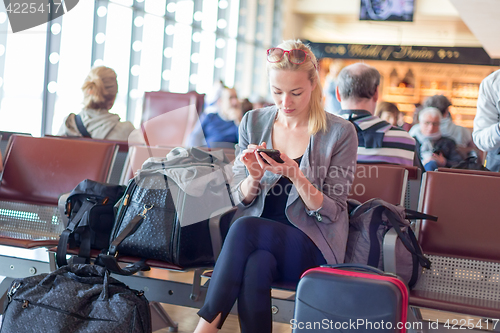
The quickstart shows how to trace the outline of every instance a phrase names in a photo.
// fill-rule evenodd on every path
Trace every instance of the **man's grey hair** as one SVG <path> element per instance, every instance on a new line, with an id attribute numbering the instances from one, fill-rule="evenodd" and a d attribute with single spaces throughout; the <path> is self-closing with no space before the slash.
<path id="1" fill-rule="evenodd" d="M 435 95 L 428 98 L 424 101 L 423 107 L 433 107 L 439 109 L 439 110 L 443 116 L 444 116 L 447 109 L 450 105 L 452 105 L 448 98 L 443 95 Z"/>
<path id="2" fill-rule="evenodd" d="M 356 63 L 343 68 L 340 72 L 337 79 L 337 85 L 341 99 L 354 99 L 358 100 L 363 98 L 370 99 L 374 96 L 380 83 L 380 74 L 376 68 L 362 63 Z"/>
<path id="3" fill-rule="evenodd" d="M 424 108 L 420 111 L 418 116 L 419 120 L 419 122 L 422 122 L 424 117 L 427 115 L 432 115 L 430 116 L 438 117 L 441 122 L 442 116 L 441 112 L 438 108 L 432 107 L 427 107 L 425 108 Z"/>

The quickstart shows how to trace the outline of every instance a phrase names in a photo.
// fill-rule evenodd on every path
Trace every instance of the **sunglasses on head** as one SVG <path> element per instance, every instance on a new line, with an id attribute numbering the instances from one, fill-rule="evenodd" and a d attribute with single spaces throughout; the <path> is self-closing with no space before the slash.
<path id="1" fill-rule="evenodd" d="M 316 65 L 310 56 L 306 51 L 300 49 L 284 50 L 280 48 L 271 48 L 267 50 L 267 61 L 271 63 L 276 63 L 281 61 L 286 53 L 288 58 L 289 62 L 299 65 L 304 63 L 307 57 L 311 58 L 311 60 L 316 70 Z"/>

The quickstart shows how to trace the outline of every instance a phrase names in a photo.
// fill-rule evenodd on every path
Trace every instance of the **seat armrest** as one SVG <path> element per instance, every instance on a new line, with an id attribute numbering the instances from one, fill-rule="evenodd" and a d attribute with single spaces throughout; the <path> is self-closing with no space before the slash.
<path id="1" fill-rule="evenodd" d="M 60 196 L 58 202 L 58 211 L 59 209 L 61 219 L 64 224 L 65 227 L 67 227 L 69 220 L 68 216 L 65 213 L 65 211 L 66 201 L 70 194 L 71 193 L 65 193 Z"/>
<path id="2" fill-rule="evenodd" d="M 223 241 L 221 233 L 221 219 L 225 216 L 229 214 L 233 214 L 238 209 L 235 207 L 224 207 L 212 213 L 211 217 L 209 219 L 209 228 L 212 247 L 215 262 L 216 261 L 220 253 Z"/>

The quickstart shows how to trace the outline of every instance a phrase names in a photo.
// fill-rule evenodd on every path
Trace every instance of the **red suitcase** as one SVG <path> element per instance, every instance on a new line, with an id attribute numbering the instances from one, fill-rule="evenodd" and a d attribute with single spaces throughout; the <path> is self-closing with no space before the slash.
<path id="1" fill-rule="evenodd" d="M 339 265 L 324 266 L 308 270 L 302 276 L 297 288 L 294 315 L 291 325 L 294 333 L 357 332 L 392 332 L 405 333 L 408 307 L 408 289 L 404 282 L 393 274 L 385 273 L 371 266 L 352 264 L 343 264 Z"/>

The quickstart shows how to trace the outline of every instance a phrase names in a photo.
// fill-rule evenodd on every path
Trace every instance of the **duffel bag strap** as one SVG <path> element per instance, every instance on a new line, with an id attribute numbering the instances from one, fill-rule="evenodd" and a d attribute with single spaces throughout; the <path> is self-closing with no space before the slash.
<path id="1" fill-rule="evenodd" d="M 372 218 L 369 225 L 369 229 L 370 247 L 367 261 L 367 265 L 375 267 L 378 267 L 380 259 L 381 250 L 380 245 L 378 238 L 377 232 L 381 224 L 383 212 L 387 209 L 383 206 L 379 206 L 374 209 L 373 213 Z"/>
<path id="2" fill-rule="evenodd" d="M 127 276 L 132 275 L 140 271 L 147 271 L 151 268 L 145 263 L 146 259 L 143 259 L 139 261 L 122 268 L 119 266 L 117 260 L 115 256 L 107 254 L 100 254 L 96 260 L 96 264 L 103 266 L 111 272 L 114 273 Z"/>
<path id="3" fill-rule="evenodd" d="M 139 227 L 142 223 L 145 217 L 145 214 L 154 206 L 145 204 L 143 212 L 133 218 L 111 243 L 107 254 L 100 254 L 97 259 L 96 263 L 105 267 L 111 272 L 123 275 L 131 275 L 139 271 L 150 270 L 149 266 L 145 264 L 145 258 L 122 269 L 118 264 L 117 259 L 118 253 L 117 249 L 124 239 L 133 234 Z"/>
<path id="4" fill-rule="evenodd" d="M 115 238 L 111 243 L 109 247 L 108 254 L 113 255 L 117 255 L 117 250 L 118 246 L 122 243 L 124 239 L 133 234 L 139 228 L 143 221 L 146 213 L 152 208 L 152 205 L 145 205 L 143 212 L 135 216 L 127 225 Z"/>
<path id="5" fill-rule="evenodd" d="M 88 212 L 96 203 L 86 200 L 84 200 L 82 205 L 79 209 L 77 214 L 73 217 L 65 230 L 61 233 L 57 247 L 56 260 L 58 267 L 61 267 L 68 264 L 66 258 L 67 251 L 67 247 L 70 235 L 75 231 L 84 217 L 88 218 Z M 88 237 L 90 238 L 90 233 L 88 233 Z M 90 249 L 89 251 L 88 251 L 90 256 Z"/>
<path id="6" fill-rule="evenodd" d="M 416 219 L 420 220 L 424 220 L 437 221 L 438 219 L 438 217 L 431 215 L 423 213 L 413 210 L 409 209 L 405 209 L 405 215 L 406 219 L 412 220 L 416 220 Z"/>
<path id="7" fill-rule="evenodd" d="M 425 257 L 415 237 L 411 228 L 408 228 L 408 233 L 410 236 L 410 242 L 408 242 L 408 239 L 404 236 L 396 217 L 395 213 L 388 209 L 387 212 L 388 221 L 390 222 L 393 228 L 397 233 L 399 238 L 405 247 L 411 254 L 416 256 L 421 266 L 428 269 L 430 268 L 431 264 L 430 260 Z"/>

